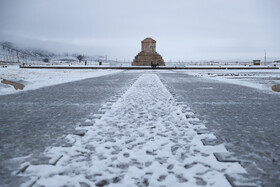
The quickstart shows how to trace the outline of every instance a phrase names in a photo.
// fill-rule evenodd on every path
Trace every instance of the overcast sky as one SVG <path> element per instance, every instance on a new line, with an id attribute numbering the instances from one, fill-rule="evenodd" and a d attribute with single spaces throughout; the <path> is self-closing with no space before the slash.
<path id="1" fill-rule="evenodd" d="M 10 41 L 23 47 L 37 47 L 57 52 L 77 52 L 92 55 L 107 55 L 109 59 L 132 60 L 141 49 L 141 41 L 147 37 L 151 37 L 157 41 L 157 50 L 163 57 L 165 61 L 173 60 L 191 60 L 195 61 L 206 60 L 240 60 L 263 59 L 265 49 L 268 57 L 280 58 L 280 0 L 274 0 L 147 0 L 0 0 L 0 41 Z"/>

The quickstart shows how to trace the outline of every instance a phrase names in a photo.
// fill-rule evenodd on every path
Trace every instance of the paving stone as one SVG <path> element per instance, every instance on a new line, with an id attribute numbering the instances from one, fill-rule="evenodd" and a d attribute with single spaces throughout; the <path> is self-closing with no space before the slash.
<path id="1" fill-rule="evenodd" d="M 251 178 L 246 174 L 225 174 L 225 176 L 226 178 L 233 187 L 257 187 L 258 185 L 254 183 L 253 179 L 249 179 Z"/>
<path id="2" fill-rule="evenodd" d="M 204 129 L 195 129 L 196 133 L 199 135 L 205 134 L 209 134 L 211 132 L 207 129 L 203 128 Z"/>
<path id="3" fill-rule="evenodd" d="M 106 105 L 108 106 L 112 106 L 113 104 L 114 103 L 110 102 L 107 101 Z"/>
<path id="4" fill-rule="evenodd" d="M 182 113 L 187 113 L 187 112 L 190 112 L 190 109 L 189 108 L 187 108 L 187 105 L 182 105 L 184 108 L 183 107 L 181 111 L 182 111 Z M 186 107 L 186 108 L 185 108 Z"/>
<path id="5" fill-rule="evenodd" d="M 75 135 L 70 135 L 66 136 L 67 137 L 63 140 L 65 141 L 67 141 L 61 145 L 63 146 L 61 147 L 72 147 L 73 145 L 76 141 Z M 69 140 L 69 136 L 73 136 L 70 138 Z"/>
<path id="6" fill-rule="evenodd" d="M 196 117 L 192 114 L 186 114 L 186 117 L 187 119 L 194 118 Z"/>
<path id="7" fill-rule="evenodd" d="M 113 103 L 117 102 L 117 99 L 112 99 L 106 102 Z"/>
<path id="8" fill-rule="evenodd" d="M 49 162 L 51 158 L 46 156 L 43 156 L 35 158 L 30 161 L 30 164 L 35 165 L 45 165 L 49 164 Z"/>
<path id="9" fill-rule="evenodd" d="M 60 155 L 56 156 L 52 158 L 47 156 L 43 156 L 35 158 L 34 159 L 30 161 L 30 164 L 35 165 L 56 165 L 56 164 L 63 156 L 64 155 Z"/>
<path id="10" fill-rule="evenodd" d="M 72 147 L 74 143 L 66 143 L 61 146 L 63 147 Z"/>
<path id="11" fill-rule="evenodd" d="M 190 124 L 195 125 L 205 125 L 200 121 L 189 121 Z"/>
<path id="12" fill-rule="evenodd" d="M 86 134 L 87 130 L 76 130 L 74 133 L 74 135 L 83 136 Z"/>
<path id="13" fill-rule="evenodd" d="M 99 109 L 98 114 L 105 114 L 106 112 L 107 111 L 100 110 Z"/>
<path id="14" fill-rule="evenodd" d="M 224 152 L 220 153 L 214 153 L 214 155 L 219 162 L 239 162 L 240 164 L 240 160 L 239 160 L 235 157 L 234 157 L 232 153 L 228 152 Z"/>
<path id="15" fill-rule="evenodd" d="M 94 122 L 90 122 L 92 123 L 83 123 L 78 126 L 82 127 L 93 126 L 94 124 Z"/>
<path id="16" fill-rule="evenodd" d="M 94 119 L 101 119 L 102 116 L 100 115 L 95 115 L 90 118 Z"/>
<path id="17" fill-rule="evenodd" d="M 110 110 L 111 108 L 111 106 L 105 106 L 100 109 L 102 110 Z"/>
<path id="18" fill-rule="evenodd" d="M 29 166 L 27 163 L 26 165 L 22 166 L 16 173 L 16 175 L 21 174 L 19 173 L 24 173 L 25 171 Z"/>
<path id="19" fill-rule="evenodd" d="M 194 116 L 188 119 L 189 122 L 194 121 L 200 121 L 200 119 Z"/>
<path id="20" fill-rule="evenodd" d="M 208 146 L 212 146 L 221 144 L 221 142 L 217 139 L 213 139 L 208 138 L 200 140 L 202 141 L 203 145 Z"/>
<path id="21" fill-rule="evenodd" d="M 54 165 L 55 166 L 59 160 L 63 157 L 63 155 L 59 155 L 55 157 L 54 156 L 51 160 L 50 158 L 49 164 L 51 165 Z"/>
<path id="22" fill-rule="evenodd" d="M 33 177 L 33 178 L 22 186 L 26 187 L 30 187 L 34 186 L 39 179 L 41 178 L 39 177 Z"/>

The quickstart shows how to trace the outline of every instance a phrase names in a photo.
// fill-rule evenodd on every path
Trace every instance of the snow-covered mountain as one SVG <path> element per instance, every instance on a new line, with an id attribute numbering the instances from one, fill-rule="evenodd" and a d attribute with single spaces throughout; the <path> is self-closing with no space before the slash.
<path id="1" fill-rule="evenodd" d="M 78 56 L 83 56 L 83 60 L 94 61 L 101 61 L 99 60 L 105 61 L 105 57 L 101 58 L 101 56 L 99 55 L 95 55 L 94 57 L 82 54 L 74 53 L 75 54 L 64 53 L 60 54 L 58 53 L 54 53 L 46 50 L 38 49 L 28 49 L 19 47 L 15 44 L 10 42 L 4 41 L 6 42 L 0 42 L 0 62 L 11 63 L 15 63 L 34 62 L 38 62 L 49 63 L 47 62 L 56 63 L 69 63 L 78 62 Z"/>
<path id="2" fill-rule="evenodd" d="M 26 57 L 33 58 L 31 57 L 35 58 L 50 57 L 54 57 L 55 55 L 55 54 L 45 50 L 37 49 L 22 49 L 18 47 L 14 44 L 10 42 L 1 42 L 0 45 L 0 55 L 25 55 Z"/>

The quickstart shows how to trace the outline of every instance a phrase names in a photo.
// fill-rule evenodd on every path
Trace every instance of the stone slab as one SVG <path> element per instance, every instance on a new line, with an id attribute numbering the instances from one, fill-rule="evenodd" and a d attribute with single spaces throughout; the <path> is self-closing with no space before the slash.
<path id="1" fill-rule="evenodd" d="M 256 187 L 259 186 L 255 184 L 252 179 L 250 180 L 248 175 L 246 174 L 225 174 L 225 176 L 226 178 L 233 187 Z"/>
<path id="2" fill-rule="evenodd" d="M 228 152 L 223 152 L 219 153 L 214 153 L 214 155 L 219 162 L 236 162 L 240 163 L 240 159 L 239 161 L 236 157 L 234 157 L 232 153 Z"/>
<path id="3" fill-rule="evenodd" d="M 87 130 L 76 130 L 74 133 L 74 135 L 83 136 L 86 134 Z"/>
<path id="4" fill-rule="evenodd" d="M 21 173 L 24 173 L 25 171 L 29 166 L 28 164 L 23 166 L 16 172 L 16 176 L 17 175 Z"/>
<path id="5" fill-rule="evenodd" d="M 59 155 L 57 156 L 52 158 L 49 162 L 50 165 L 54 165 L 55 166 L 59 160 L 63 157 L 63 155 Z"/>
<path id="6" fill-rule="evenodd" d="M 33 177 L 32 179 L 23 185 L 21 186 L 24 187 L 31 187 L 35 185 L 36 183 L 40 178 L 41 177 Z"/>
<path id="7" fill-rule="evenodd" d="M 188 122 L 192 125 L 198 126 L 196 125 L 205 125 L 200 121 L 190 121 Z"/>
<path id="8" fill-rule="evenodd" d="M 90 118 L 92 119 L 101 119 L 102 116 L 100 115 L 95 115 Z"/>
<path id="9" fill-rule="evenodd" d="M 30 161 L 30 164 L 35 165 L 45 165 L 49 164 L 49 162 L 51 158 L 46 156 L 42 156 L 35 158 Z"/>
<path id="10" fill-rule="evenodd" d="M 195 130 L 197 134 L 197 135 L 208 134 L 211 132 L 207 129 L 203 128 L 204 129 L 195 129 Z"/>
<path id="11" fill-rule="evenodd" d="M 221 143 L 218 139 L 214 139 L 206 138 L 205 139 L 201 139 L 201 140 L 203 144 L 203 145 L 208 146 L 213 146 L 221 144 Z"/>

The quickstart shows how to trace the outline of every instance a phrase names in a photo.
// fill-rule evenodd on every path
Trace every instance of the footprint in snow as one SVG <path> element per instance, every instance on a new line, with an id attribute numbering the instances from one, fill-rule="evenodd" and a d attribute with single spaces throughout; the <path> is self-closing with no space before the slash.
<path id="1" fill-rule="evenodd" d="M 167 176 L 168 175 L 160 175 L 158 179 L 156 180 L 160 182 L 161 182 L 165 180 Z"/>

